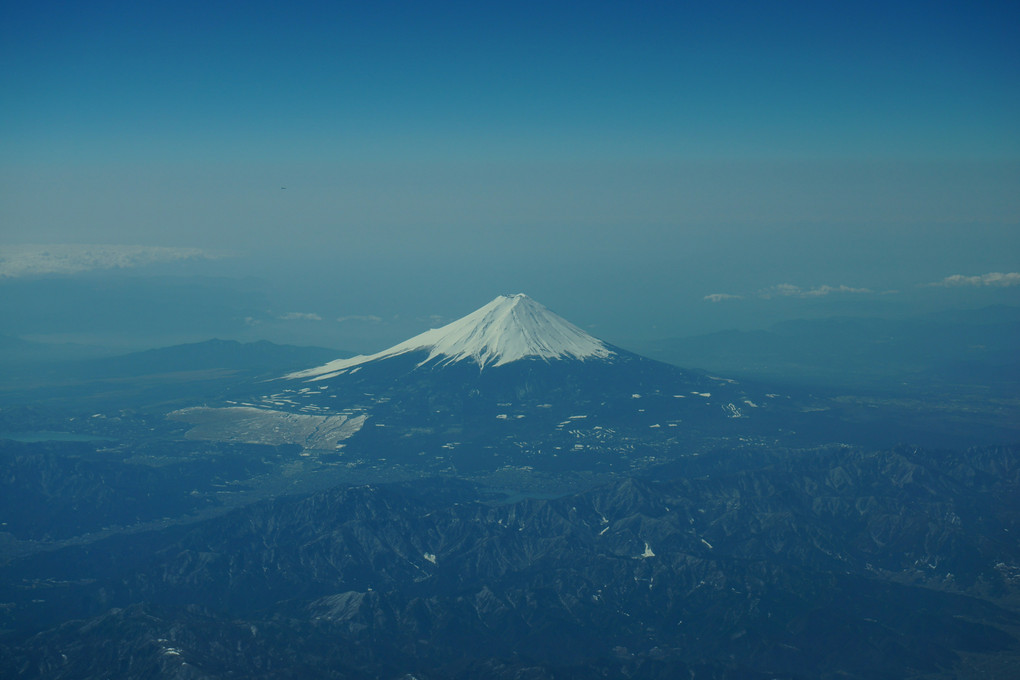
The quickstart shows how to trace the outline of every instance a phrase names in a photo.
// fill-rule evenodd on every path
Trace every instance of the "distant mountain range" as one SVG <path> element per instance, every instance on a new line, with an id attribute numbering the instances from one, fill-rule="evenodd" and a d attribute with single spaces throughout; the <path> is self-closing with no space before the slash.
<path id="1" fill-rule="evenodd" d="M 1020 308 L 1002 306 L 898 319 L 851 317 L 787 321 L 761 331 L 725 331 L 699 336 L 663 340 L 642 345 L 642 351 L 659 360 L 699 367 L 751 379 L 829 387 L 851 387 L 903 391 L 904 386 L 920 389 L 974 385 L 1010 393 L 1020 381 L 1020 359 L 1015 349 L 1020 343 Z"/>
<path id="2" fill-rule="evenodd" d="M 114 356 L 94 356 L 95 349 L 59 346 L 0 336 L 0 348 L 9 350 L 0 366 L 0 406 L 24 405 L 28 402 L 46 403 L 56 407 L 61 404 L 71 408 L 89 403 L 95 408 L 112 408 L 115 404 L 133 409 L 146 409 L 164 413 L 175 403 L 181 404 L 268 377 L 275 377 L 303 366 L 337 356 L 339 352 L 332 349 L 278 345 L 264 341 L 248 343 L 226 340 L 211 340 Z"/>
<path id="3" fill-rule="evenodd" d="M 61 371 L 71 378 L 104 378 L 135 377 L 163 373 L 208 370 L 240 370 L 260 373 L 278 373 L 313 362 L 337 356 L 337 350 L 323 348 L 280 345 L 264 341 L 247 343 L 216 339 L 111 356 L 96 356 L 97 353 L 110 351 L 81 345 L 56 345 L 0 335 L 0 348 L 3 352 L 3 361 L 9 365 L 27 364 L 26 369 L 33 371 Z"/>

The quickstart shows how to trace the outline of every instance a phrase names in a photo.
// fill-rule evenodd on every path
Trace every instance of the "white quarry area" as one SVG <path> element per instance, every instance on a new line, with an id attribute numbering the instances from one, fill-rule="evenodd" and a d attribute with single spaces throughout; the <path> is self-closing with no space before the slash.
<path id="1" fill-rule="evenodd" d="M 214 441 L 251 443 L 271 445 L 297 444 L 306 449 L 323 450 L 336 450 L 342 446 L 341 442 L 351 437 L 363 427 L 367 415 L 313 415 L 292 413 L 274 410 L 240 406 L 223 408 L 201 407 L 187 408 L 173 412 L 168 416 L 195 426 L 187 433 L 187 438 Z"/>
<path id="2" fill-rule="evenodd" d="M 331 378 L 349 369 L 371 362 L 412 352 L 426 351 L 430 354 L 418 366 L 435 361 L 441 365 L 467 360 L 475 362 L 481 367 L 498 366 L 529 357 L 544 359 L 605 359 L 615 354 L 605 344 L 523 294 L 499 297 L 472 313 L 443 327 L 427 331 L 379 353 L 337 360 L 319 367 L 289 374 L 287 378 L 320 380 Z"/>

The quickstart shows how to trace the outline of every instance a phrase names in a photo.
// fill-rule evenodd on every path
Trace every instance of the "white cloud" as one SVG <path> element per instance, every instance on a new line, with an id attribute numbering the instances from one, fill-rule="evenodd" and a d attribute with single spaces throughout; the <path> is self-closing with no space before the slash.
<path id="1" fill-rule="evenodd" d="M 999 272 L 992 272 L 982 275 L 973 276 L 955 275 L 947 277 L 941 281 L 928 284 L 930 286 L 951 287 L 976 286 L 988 286 L 1005 287 L 1009 286 L 1020 285 L 1020 273 L 1016 272 L 1003 273 Z"/>
<path id="2" fill-rule="evenodd" d="M 82 244 L 18 244 L 0 246 L 0 278 L 12 278 L 48 274 L 72 274 L 95 270 L 136 268 L 159 263 L 200 259 L 214 259 L 218 256 L 197 248 L 178 248 L 122 245 Z"/>
<path id="3" fill-rule="evenodd" d="M 868 294 L 875 292 L 870 289 L 853 287 L 844 285 L 834 286 L 823 285 L 803 292 L 802 296 L 807 297 L 814 297 L 828 295 L 832 293 Z"/>
<path id="4" fill-rule="evenodd" d="M 859 288 L 843 285 L 836 286 L 824 285 L 807 289 L 791 284 L 786 283 L 777 285 L 758 291 L 757 296 L 764 299 L 770 299 L 774 297 L 790 297 L 809 298 L 826 296 L 832 294 L 869 294 L 875 292 L 867 288 Z"/>
<path id="5" fill-rule="evenodd" d="M 743 296 L 723 293 L 716 293 L 704 296 L 703 300 L 711 302 L 716 303 L 726 300 L 739 299 L 743 299 Z"/>
<path id="6" fill-rule="evenodd" d="M 382 321 L 381 317 L 373 315 L 349 315 L 347 316 L 342 316 L 337 318 L 336 321 L 341 323 L 348 322 L 365 322 L 378 323 Z"/>
<path id="7" fill-rule="evenodd" d="M 802 290 L 801 288 L 792 284 L 785 283 L 772 286 L 770 288 L 759 290 L 757 296 L 764 299 L 770 299 L 774 297 L 801 296 Z"/>
<path id="8" fill-rule="evenodd" d="M 321 321 L 323 320 L 319 314 L 307 312 L 290 312 L 279 317 L 281 320 L 298 320 Z"/>

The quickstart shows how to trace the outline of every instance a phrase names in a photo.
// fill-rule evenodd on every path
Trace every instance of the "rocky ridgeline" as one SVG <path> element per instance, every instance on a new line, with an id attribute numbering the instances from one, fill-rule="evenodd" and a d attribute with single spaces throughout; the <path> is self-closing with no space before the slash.
<path id="1" fill-rule="evenodd" d="M 6 630 L 3 667 L 25 677 L 90 677 L 117 669 L 122 677 L 506 677 L 675 677 L 678 673 L 710 678 L 821 677 L 940 677 L 939 672 L 974 673 L 975 664 L 1006 668 L 1020 660 L 1020 547 L 1015 540 L 1020 496 L 1020 449 L 994 448 L 951 454 L 906 448 L 878 452 L 833 446 L 799 451 L 738 451 L 688 459 L 674 466 L 668 479 L 626 479 L 562 498 L 499 504 L 491 494 L 462 481 L 442 480 L 338 488 L 304 497 L 262 502 L 192 527 L 34 556 L 3 568 Z M 33 626 L 49 629 L 29 637 Z"/>

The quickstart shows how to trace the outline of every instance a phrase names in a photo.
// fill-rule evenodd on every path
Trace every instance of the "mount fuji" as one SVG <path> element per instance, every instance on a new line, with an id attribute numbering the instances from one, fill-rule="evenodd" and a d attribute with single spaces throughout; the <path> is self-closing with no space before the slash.
<path id="1" fill-rule="evenodd" d="M 534 358 L 546 360 L 567 359 L 609 359 L 616 353 L 613 349 L 552 312 L 523 293 L 498 297 L 474 312 L 443 327 L 427 331 L 379 353 L 334 361 L 317 368 L 293 373 L 287 377 L 298 378 L 328 379 L 355 367 L 407 354 L 423 352 L 429 353 L 417 366 L 433 365 L 442 366 L 467 360 L 476 363 L 480 368 L 501 366 L 518 360 Z"/>
<path id="2" fill-rule="evenodd" d="M 350 461 L 388 460 L 459 471 L 503 465 L 580 469 L 633 464 L 636 459 L 654 458 L 682 443 L 685 451 L 715 445 L 722 439 L 773 436 L 775 413 L 789 413 L 780 394 L 756 392 L 738 382 L 650 360 L 595 338 L 524 294 L 501 296 L 452 323 L 425 332 L 375 354 L 340 359 L 288 374 L 270 383 L 276 390 L 231 401 L 222 407 L 186 409 L 173 416 L 193 424 L 192 437 L 260 443 L 298 443 L 313 455 L 339 452 Z"/>

